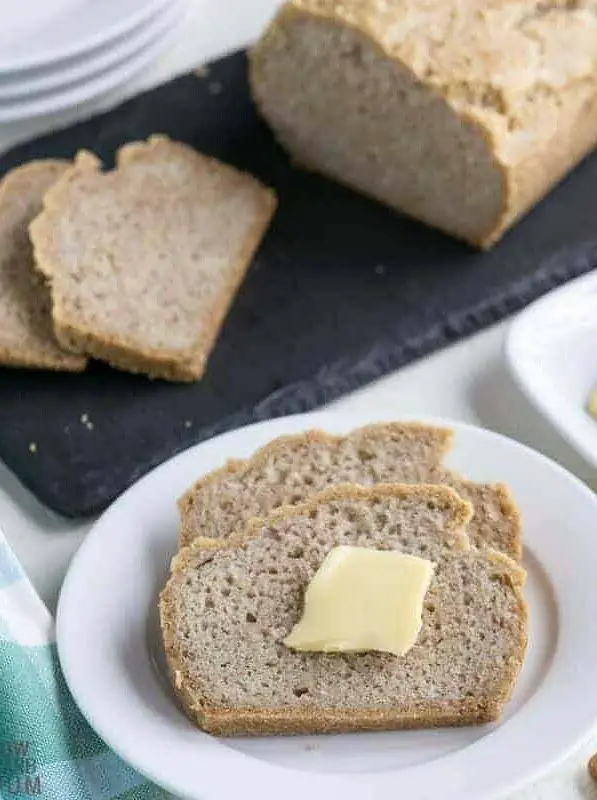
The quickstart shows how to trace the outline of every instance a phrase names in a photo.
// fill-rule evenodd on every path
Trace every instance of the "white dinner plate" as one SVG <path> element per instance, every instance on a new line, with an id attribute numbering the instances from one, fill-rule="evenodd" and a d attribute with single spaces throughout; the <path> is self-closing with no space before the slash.
<path id="1" fill-rule="evenodd" d="M 58 61 L 72 58 L 102 46 L 114 39 L 129 34 L 171 0 L 20 0 L 0 0 L 0 10 L 2 14 L 2 28 L 0 32 L 0 74 L 35 68 Z"/>
<path id="2" fill-rule="evenodd" d="M 7 101 L 0 100 L 0 124 L 54 113 L 86 103 L 115 89 L 134 77 L 159 56 L 172 39 L 172 33 L 181 18 L 183 10 L 186 6 L 186 0 L 179 0 L 168 15 L 163 25 L 154 30 L 152 39 L 110 68 L 102 71 L 90 78 L 51 92 L 19 100 Z"/>
<path id="3" fill-rule="evenodd" d="M 597 422 L 585 411 L 590 390 L 597 387 L 597 270 L 551 292 L 528 307 L 511 325 L 506 340 L 505 351 L 507 363 L 516 382 L 529 400 L 589 464 L 597 468 Z"/>
<path id="4" fill-rule="evenodd" d="M 83 54 L 79 57 L 36 69 L 0 75 L 0 103 L 37 99 L 32 97 L 52 91 L 65 89 L 109 70 L 125 61 L 158 39 L 180 15 L 182 0 L 172 0 L 133 31 L 104 46 Z"/>
<path id="5" fill-rule="evenodd" d="M 245 457 L 274 436 L 316 427 L 340 433 L 373 421 L 369 415 L 324 412 L 269 421 L 231 432 L 190 449 L 151 472 L 128 491 L 101 517 L 74 558 L 61 592 L 57 617 L 58 651 L 68 686 L 86 718 L 108 745 L 148 778 L 180 797 L 207 800 L 328 800 L 335 797 L 344 800 L 487 800 L 508 791 L 542 773 L 567 754 L 588 734 L 597 720 L 597 638 L 594 633 L 597 616 L 597 499 L 583 484 L 553 462 L 510 439 L 470 426 L 441 419 L 427 422 L 450 425 L 456 433 L 450 464 L 476 480 L 506 480 L 523 514 L 527 578 L 525 592 L 530 614 L 529 648 L 515 692 L 499 724 L 454 729 L 246 739 L 218 739 L 196 730 L 173 701 L 164 673 L 156 611 L 157 596 L 165 580 L 177 540 L 176 498 L 197 478 L 230 457 Z"/>

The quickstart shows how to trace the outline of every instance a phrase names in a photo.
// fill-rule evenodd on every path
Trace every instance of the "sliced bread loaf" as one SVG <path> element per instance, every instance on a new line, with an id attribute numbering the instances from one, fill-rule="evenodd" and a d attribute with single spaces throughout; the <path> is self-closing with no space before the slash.
<path id="1" fill-rule="evenodd" d="M 200 377 L 231 302 L 270 221 L 276 205 L 275 194 L 252 177 L 164 137 L 154 136 L 147 142 L 127 144 L 118 152 L 116 169 L 102 173 L 99 160 L 84 151 L 44 198 L 44 210 L 29 227 L 37 265 L 51 283 L 55 332 L 63 347 L 105 360 L 116 367 L 170 380 L 191 381 Z"/>
<path id="2" fill-rule="evenodd" d="M 386 485 L 369 488 L 342 486 L 327 490 L 306 504 L 281 508 L 265 519 L 250 522 L 245 535 L 225 540 L 198 540 L 174 559 L 170 578 L 160 597 L 160 614 L 165 650 L 173 687 L 189 717 L 206 730 L 217 735 L 287 734 L 458 725 L 496 720 L 512 690 L 524 656 L 526 644 L 526 610 L 521 591 L 525 573 L 514 561 L 496 551 L 471 549 L 464 529 L 472 508 L 447 487 Z M 415 646 L 402 658 L 376 652 L 331 654 L 292 651 L 282 643 L 300 617 L 304 590 L 329 551 L 340 544 L 404 552 L 431 560 L 436 566 L 424 606 L 423 625 Z"/>
<path id="3" fill-rule="evenodd" d="M 594 147 L 597 141 L 597 8 L 594 1 L 536 0 L 437 0 L 422 3 L 418 0 L 292 0 L 284 5 L 250 57 L 253 95 L 274 132 L 298 162 L 338 180 L 420 220 L 482 247 L 491 245 Z"/>
<path id="4" fill-rule="evenodd" d="M 309 430 L 301 434 L 278 437 L 257 451 L 246 461 L 234 460 L 204 477 L 188 490 L 179 501 L 181 520 L 180 544 L 187 545 L 196 537 L 224 538 L 243 528 L 245 522 L 256 516 L 263 516 L 281 505 L 301 502 L 308 496 L 336 483 L 423 482 L 433 468 L 438 467 L 451 442 L 452 434 L 450 430 L 412 423 L 382 423 L 362 427 L 345 436 L 333 436 L 319 430 Z"/>
<path id="5" fill-rule="evenodd" d="M 28 234 L 28 224 L 41 211 L 43 197 L 48 188 L 68 169 L 68 162 L 55 160 L 35 161 L 12 170 L 0 181 L 0 364 L 8 366 L 73 371 L 85 369 L 86 359 L 79 355 L 73 355 L 60 347 L 53 331 L 49 289 L 34 268 L 33 254 Z"/>
<path id="6" fill-rule="evenodd" d="M 383 423 L 362 427 L 345 436 L 331 436 L 320 431 L 279 438 L 262 448 L 247 461 L 233 461 L 206 476 L 187 491 L 178 503 L 181 518 L 180 543 L 186 546 L 196 537 L 224 538 L 239 530 L 251 517 L 263 515 L 282 505 L 298 503 L 329 486 L 345 482 L 366 485 L 381 483 L 446 483 L 452 485 L 470 500 L 476 511 L 468 531 L 474 545 L 492 547 L 519 559 L 521 552 L 520 522 L 518 512 L 506 487 L 467 482 L 439 467 L 453 436 L 449 430 L 418 424 Z"/>

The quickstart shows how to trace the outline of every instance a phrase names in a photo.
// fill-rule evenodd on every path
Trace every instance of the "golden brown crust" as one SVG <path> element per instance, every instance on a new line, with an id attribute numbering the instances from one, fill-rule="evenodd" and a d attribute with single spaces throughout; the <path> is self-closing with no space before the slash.
<path id="1" fill-rule="evenodd" d="M 348 436 L 357 433 L 361 434 L 382 429 L 419 434 L 425 434 L 432 430 L 443 440 L 441 444 L 440 458 L 446 455 L 452 444 L 454 432 L 450 429 L 427 425 L 417 422 L 382 422 L 369 424 L 347 434 L 331 434 L 319 429 L 312 429 L 296 434 L 281 435 L 270 441 L 254 452 L 250 458 L 244 460 L 230 459 L 221 467 L 207 474 L 194 483 L 178 500 L 178 508 L 181 521 L 179 533 L 179 543 L 181 547 L 190 544 L 195 536 L 195 530 L 188 524 L 187 516 L 194 502 L 195 494 L 207 484 L 215 481 L 225 473 L 238 473 L 248 467 L 253 468 L 266 461 L 277 452 L 283 451 L 288 445 L 309 441 L 332 445 L 339 443 Z"/>
<path id="2" fill-rule="evenodd" d="M 87 366 L 87 359 L 84 357 L 79 357 L 69 352 L 65 353 L 64 358 L 60 357 L 55 359 L 45 358 L 39 358 L 22 354 L 16 356 L 13 352 L 6 348 L 0 346 L 0 363 L 2 367 L 49 371 L 50 372 L 64 372 L 79 373 L 84 372 Z"/>
<path id="3" fill-rule="evenodd" d="M 486 146 L 486 152 L 500 178 L 500 195 L 499 212 L 490 225 L 472 237 L 444 227 L 445 232 L 481 249 L 491 248 L 513 224 L 526 214 L 586 156 L 593 150 L 597 143 L 597 82 L 589 100 L 575 94 L 582 82 L 580 78 L 570 80 L 568 85 L 553 87 L 553 93 L 557 97 L 555 114 L 561 122 L 551 126 L 552 130 L 540 136 L 521 137 L 519 151 L 504 152 L 503 144 L 510 131 L 519 128 L 518 120 L 495 120 L 493 114 L 481 108 L 456 105 L 442 91 L 441 87 L 426 81 L 424 76 L 416 74 L 411 63 L 402 57 L 391 36 L 387 37 L 377 16 L 381 5 L 372 1 L 340 3 L 335 0 L 290 0 L 283 5 L 249 55 L 250 66 L 249 77 L 253 98 L 260 111 L 259 93 L 256 89 L 259 79 L 261 57 L 267 50 L 269 40 L 274 38 L 278 31 L 295 20 L 316 18 L 351 29 L 363 35 L 385 57 L 412 72 L 463 124 L 474 130 Z M 439 227 L 418 210 L 416 216 L 423 223 Z M 319 167 L 301 162 L 299 166 L 314 172 L 322 172 Z M 285 148 L 290 150 L 277 131 L 276 136 Z M 491 73 L 486 76 L 487 88 L 491 88 Z M 540 79 L 537 85 L 539 98 L 542 85 Z M 337 175 L 333 179 L 342 182 Z M 486 63 L 492 64 L 489 56 Z"/>
<path id="4" fill-rule="evenodd" d="M 195 382 L 203 375 L 206 362 L 214 346 L 223 321 L 277 208 L 277 198 L 273 190 L 263 187 L 263 211 L 248 234 L 245 245 L 236 262 L 229 278 L 215 298 L 209 316 L 202 324 L 201 336 L 187 354 L 179 354 L 153 349 L 145 351 L 132 347 L 124 340 L 71 322 L 56 292 L 52 292 L 54 325 L 57 338 L 61 345 L 73 353 L 83 353 L 107 362 L 113 367 L 135 373 L 144 373 L 150 378 L 184 382 Z M 74 180 L 81 170 L 100 171 L 101 164 L 95 156 L 85 151 L 79 151 L 73 166 L 51 189 L 44 198 L 44 211 L 54 212 L 61 207 L 69 183 Z M 46 259 L 43 250 L 44 237 L 51 236 L 43 211 L 30 225 L 30 235 L 34 248 L 37 268 L 50 282 L 59 271 L 59 266 Z M 135 160 L 139 154 L 170 141 L 167 137 L 155 135 L 149 138 L 148 142 L 129 143 L 121 148 L 116 157 L 117 168 Z M 203 156 L 208 161 L 216 161 Z"/>
<path id="5" fill-rule="evenodd" d="M 172 560 L 171 572 L 180 571 L 188 566 L 190 560 L 199 552 L 206 550 L 211 553 L 221 549 L 234 549 L 248 542 L 257 535 L 265 520 L 273 524 L 292 516 L 303 516 L 316 509 L 319 504 L 336 500 L 363 499 L 374 501 L 381 498 L 390 497 L 400 498 L 418 496 L 434 502 L 443 501 L 446 507 L 451 507 L 453 517 L 443 530 L 454 537 L 455 548 L 461 551 L 468 551 L 470 547 L 469 537 L 464 530 L 473 516 L 473 506 L 461 498 L 452 488 L 435 484 L 380 484 L 370 487 L 365 487 L 353 484 L 338 484 L 316 494 L 305 502 L 294 505 L 283 505 L 271 512 L 265 517 L 254 517 L 247 522 L 243 531 L 225 539 L 215 539 L 205 536 L 198 536 L 182 547 Z"/>
<path id="6" fill-rule="evenodd" d="M 402 709 L 358 709 L 324 710 L 315 708 L 293 709 L 238 709 L 186 708 L 187 712 L 197 725 L 212 735 L 227 736 L 296 735 L 418 729 L 444 727 L 458 727 L 492 722 L 498 720 L 501 712 L 501 705 L 494 702 L 483 705 L 463 700 L 449 702 L 433 707 Z"/>
<path id="7" fill-rule="evenodd" d="M 523 553 L 522 532 L 522 519 L 511 492 L 508 486 L 502 483 L 486 484 L 475 483 L 467 479 L 455 470 L 440 468 L 433 477 L 433 482 L 450 486 L 470 501 L 470 494 L 479 494 L 490 495 L 493 502 L 499 506 L 501 517 L 501 527 L 507 527 L 507 536 L 500 537 L 499 544 L 496 536 L 492 539 L 491 547 L 507 554 L 516 561 L 521 561 Z M 473 527 L 479 511 L 476 507 L 475 516 L 472 523 Z"/>
<path id="8" fill-rule="evenodd" d="M 450 488 L 436 485 L 415 485 L 387 484 L 369 488 L 347 485 L 331 488 L 304 504 L 282 507 L 265 519 L 254 519 L 249 522 L 243 535 L 224 540 L 198 538 L 188 547 L 182 549 L 172 561 L 172 574 L 160 595 L 159 610 L 164 649 L 172 686 L 186 714 L 203 730 L 219 736 L 285 735 L 402 729 L 479 724 L 497 720 L 510 696 L 522 665 L 527 645 L 526 626 L 528 613 L 522 590 L 526 575 L 525 571 L 505 554 L 490 550 L 483 551 L 482 557 L 494 563 L 501 577 L 508 582 L 516 598 L 522 633 L 516 654 L 504 667 L 500 688 L 483 703 L 468 699 L 445 701 L 408 708 L 356 709 L 288 708 L 284 709 L 218 708 L 207 705 L 202 686 L 185 671 L 171 608 L 178 578 L 192 562 L 197 565 L 207 562 L 219 551 L 241 548 L 254 538 L 266 522 L 274 523 L 290 516 L 307 514 L 324 501 L 415 495 L 437 499 L 439 495 L 453 507 L 454 515 L 446 531 L 457 535 L 456 548 L 467 552 L 471 548 L 464 529 L 472 514 L 472 507 L 466 503 Z"/>
<path id="9" fill-rule="evenodd" d="M 10 170 L 0 181 L 0 206 L 4 205 L 10 214 L 14 203 L 20 204 L 23 196 L 29 193 L 33 184 L 39 192 L 41 188 L 39 184 L 40 178 L 45 184 L 57 181 L 71 165 L 69 161 L 57 159 L 45 159 L 43 160 L 34 160 Z M 53 332 L 50 325 L 47 334 L 53 339 L 52 346 L 45 349 L 33 348 L 27 352 L 23 347 L 16 352 L 9 347 L 0 345 L 0 364 L 4 367 L 47 370 L 52 371 L 83 372 L 87 365 L 87 358 L 73 354 L 67 351 L 61 352 L 58 341 L 54 339 Z M 23 267 L 31 258 L 30 252 L 23 252 Z M 49 292 L 44 286 L 40 286 L 38 291 Z M 31 264 L 29 269 L 33 272 L 35 265 Z"/>

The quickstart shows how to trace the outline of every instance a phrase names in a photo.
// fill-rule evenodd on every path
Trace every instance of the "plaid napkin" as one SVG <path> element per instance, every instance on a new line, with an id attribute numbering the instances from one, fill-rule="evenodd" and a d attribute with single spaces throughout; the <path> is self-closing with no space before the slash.
<path id="1" fill-rule="evenodd" d="M 0 531 L 0 800 L 11 800 L 38 797 L 42 800 L 165 800 L 171 796 L 154 786 L 118 758 L 90 728 L 78 710 L 68 690 L 60 669 L 54 638 L 54 625 L 50 614 L 38 597 Z"/>

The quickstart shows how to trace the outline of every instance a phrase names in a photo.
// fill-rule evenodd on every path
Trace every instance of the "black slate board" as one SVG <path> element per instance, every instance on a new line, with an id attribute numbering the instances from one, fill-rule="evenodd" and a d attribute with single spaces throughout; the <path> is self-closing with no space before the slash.
<path id="1" fill-rule="evenodd" d="M 219 431 L 259 419 L 311 409 L 402 365 L 499 320 L 557 284 L 591 269 L 597 262 L 597 156 L 589 159 L 490 253 L 480 253 L 317 176 L 293 169 L 255 112 L 248 93 L 245 55 L 238 53 L 214 63 L 206 79 L 190 74 L 145 94 L 104 115 L 17 148 L 0 159 L 0 174 L 29 158 L 71 156 L 81 147 L 89 148 L 111 164 L 114 151 L 125 142 L 162 132 L 250 171 L 277 189 L 280 199 L 279 212 L 228 317 L 204 379 L 192 387 L 153 382 L 94 364 L 86 375 L 66 375 L 0 370 L 0 457 L 41 500 L 64 516 L 76 517 L 98 511 L 147 470 L 182 449 Z"/>

